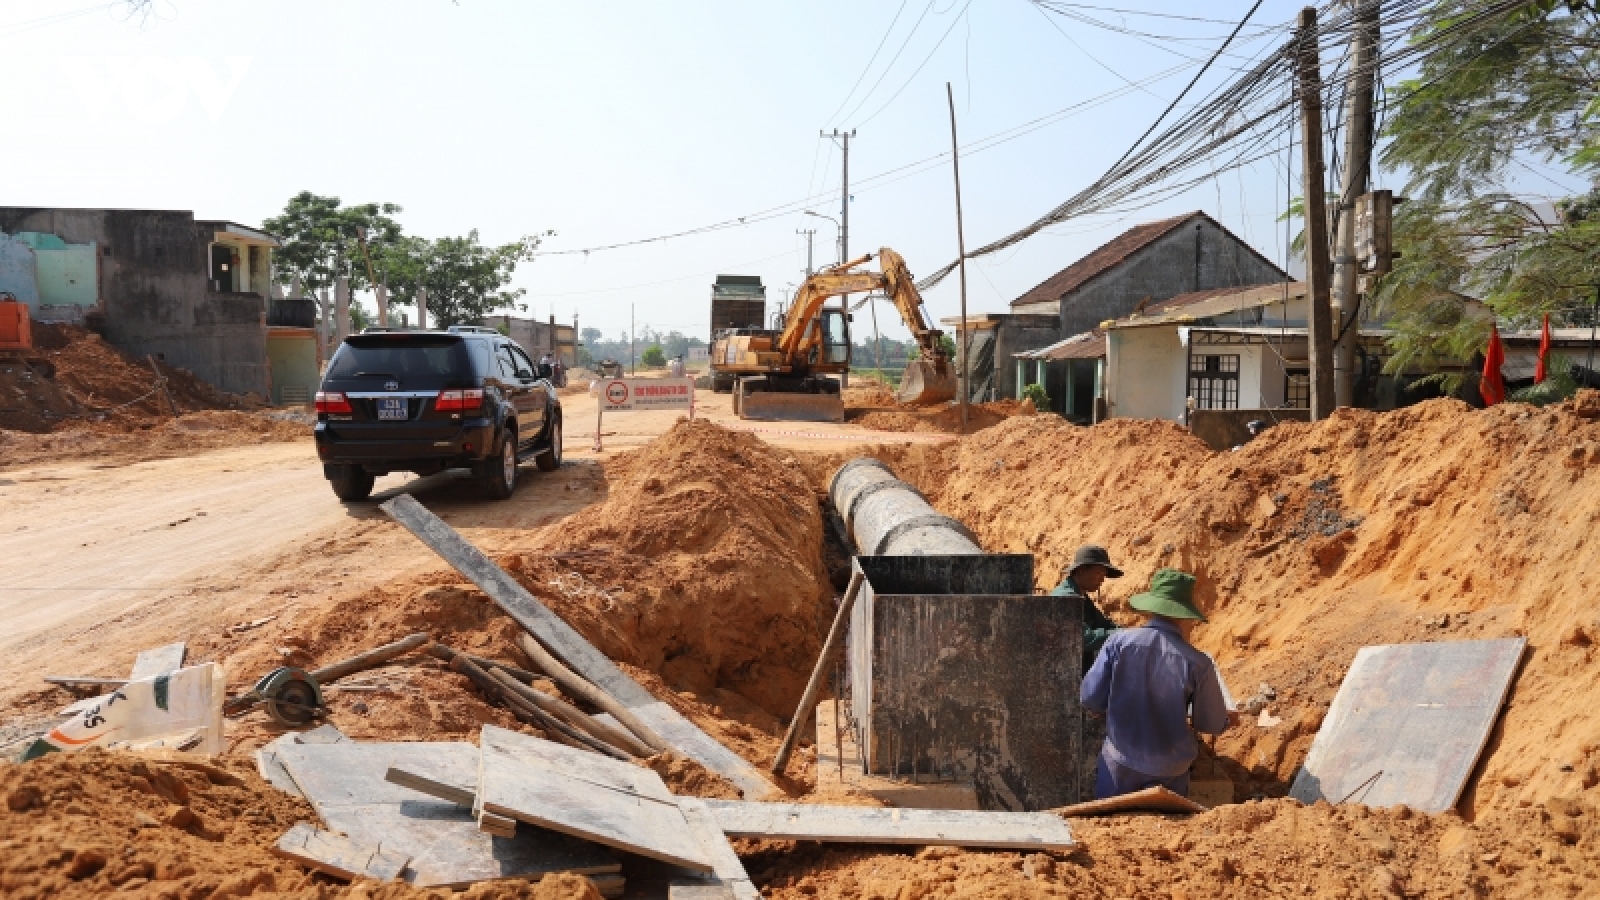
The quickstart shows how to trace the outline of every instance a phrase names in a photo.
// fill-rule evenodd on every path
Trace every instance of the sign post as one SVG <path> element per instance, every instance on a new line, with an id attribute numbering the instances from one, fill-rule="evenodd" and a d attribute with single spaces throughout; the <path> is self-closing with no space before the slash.
<path id="1" fill-rule="evenodd" d="M 596 431 L 593 450 L 598 453 L 603 450 L 601 428 L 604 411 L 662 410 L 687 409 L 692 419 L 694 410 L 694 383 L 692 378 L 629 378 L 602 379 L 598 384 Z"/>

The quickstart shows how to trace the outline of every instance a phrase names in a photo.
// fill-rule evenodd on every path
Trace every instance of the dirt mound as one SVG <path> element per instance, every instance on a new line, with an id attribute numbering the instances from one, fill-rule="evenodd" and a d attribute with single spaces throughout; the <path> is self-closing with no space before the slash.
<path id="1" fill-rule="evenodd" d="M 1283 795 L 1358 647 L 1372 644 L 1527 635 L 1531 651 L 1461 809 L 1466 817 L 1593 789 L 1600 781 L 1600 741 L 1589 724 L 1589 710 L 1600 704 L 1600 617 L 1593 604 L 1600 543 L 1589 539 L 1600 502 L 1600 422 L 1584 416 L 1596 396 L 1588 393 L 1564 407 L 1541 410 L 1513 403 L 1478 412 L 1454 400 L 1436 400 L 1387 414 L 1345 409 L 1318 425 L 1282 423 L 1237 452 L 1215 453 L 1172 423 L 1120 420 L 1080 429 L 1052 417 L 1015 418 L 955 446 L 886 448 L 880 453 L 943 510 L 970 525 L 990 552 L 1035 552 L 1037 587 L 1050 588 L 1079 543 L 1103 543 L 1129 576 L 1107 584 L 1107 611 L 1127 624 L 1137 620 L 1125 604 L 1159 566 L 1178 566 L 1199 575 L 1198 597 L 1212 620 L 1195 631 L 1196 644 L 1214 654 L 1241 699 L 1264 683 L 1272 688 L 1274 727 L 1245 726 L 1225 734 L 1216 745 L 1239 798 Z"/>
<path id="2" fill-rule="evenodd" d="M 667 685 L 726 706 L 734 703 L 717 692 L 736 693 L 773 716 L 788 718 L 804 685 L 831 615 L 832 592 L 821 557 L 823 523 L 817 491 L 792 455 L 754 437 L 699 421 L 683 421 L 651 444 L 605 463 L 610 492 L 605 501 L 573 516 L 553 534 L 550 545 L 510 561 L 511 569 L 523 583 L 612 658 L 660 674 Z"/>
<path id="3" fill-rule="evenodd" d="M 145 460 L 189 456 L 209 450 L 260 443 L 310 440 L 314 418 L 297 411 L 203 411 L 184 414 L 181 418 L 116 416 L 103 421 L 73 421 L 45 434 L 0 429 L 0 469 L 71 460 L 92 459 L 105 464 L 126 464 Z M 309 446 L 306 451 L 308 461 L 315 457 Z"/>
<path id="4" fill-rule="evenodd" d="M 205 771 L 145 760 L 133 755 L 92 749 L 76 755 L 53 755 L 25 764 L 0 763 L 0 894 L 20 900 L 100 896 L 116 892 L 140 897 L 203 898 L 266 896 L 307 900 L 424 898 L 445 900 L 453 895 L 447 890 L 420 890 L 401 884 L 377 885 L 371 882 L 345 887 L 270 852 L 280 835 L 297 821 L 317 821 L 308 805 L 265 784 L 246 759 L 222 759 Z M 537 884 L 510 882 L 484 883 L 459 896 L 487 900 L 588 900 L 599 896 L 592 883 L 578 876 L 551 876 Z"/>
<path id="5" fill-rule="evenodd" d="M 1239 898 L 1285 895 L 1324 898 L 1414 898 L 1579 896 L 1586 892 L 1590 862 L 1600 839 L 1593 806 L 1569 800 L 1521 810 L 1496 825 L 1471 825 L 1452 815 L 1426 818 L 1402 808 L 1303 806 L 1290 799 L 1228 806 L 1191 818 L 1133 817 L 1072 821 L 1081 848 L 1071 854 L 968 852 L 946 847 L 890 852 L 799 844 L 755 852 L 744 858 L 746 868 L 768 897 L 883 900 L 941 897 L 982 899 L 1066 897 Z"/>
<path id="6" fill-rule="evenodd" d="M 136 359 L 105 342 L 98 334 L 78 326 L 35 322 L 33 326 L 35 349 L 26 355 L 29 362 L 0 358 L 0 428 L 41 434 L 74 422 L 126 422 L 171 416 L 164 397 L 156 389 L 156 377 L 147 360 Z M 158 363 L 171 395 L 181 411 L 258 408 L 262 405 L 259 398 L 232 395 L 219 391 L 187 371 Z"/>
<path id="7" fill-rule="evenodd" d="M 959 406 L 947 403 L 922 406 L 899 402 L 890 386 L 878 381 L 857 382 L 843 391 L 846 421 L 871 429 L 885 431 L 958 434 L 961 430 Z M 991 427 L 1013 416 L 1032 414 L 1032 406 L 1016 400 L 1006 400 L 989 403 L 970 404 L 968 410 L 969 431 L 975 431 Z"/>

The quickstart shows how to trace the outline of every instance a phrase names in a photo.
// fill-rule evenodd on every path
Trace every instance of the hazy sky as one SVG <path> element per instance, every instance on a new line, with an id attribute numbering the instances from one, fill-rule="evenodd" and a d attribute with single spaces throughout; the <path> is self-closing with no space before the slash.
<path id="1" fill-rule="evenodd" d="M 489 243 L 554 228 L 544 250 L 578 249 L 669 234 L 817 197 L 813 208 L 837 219 L 840 153 L 818 130 L 857 127 L 850 160 L 853 183 L 939 153 L 950 145 L 944 83 L 953 82 L 963 144 L 1123 88 L 1124 94 L 962 160 L 968 247 L 1015 230 L 1089 183 L 1144 130 L 1231 27 L 1226 24 L 1082 10 L 1147 33 L 1195 38 L 1186 42 L 1139 38 L 1044 14 L 1026 0 L 834 0 L 658 3 L 407 0 L 368 2 L 158 0 L 154 17 L 128 22 L 122 8 L 70 0 L 0 0 L 0 37 L 9 83 L 0 96 L 8 205 L 175 208 L 255 225 L 299 190 L 401 205 L 406 230 L 434 238 L 476 228 Z M 636 304 L 639 324 L 704 335 L 714 273 L 760 274 L 774 299 L 804 276 L 805 243 L 795 230 L 815 227 L 817 263 L 835 259 L 835 226 L 795 212 L 737 228 L 586 255 L 545 256 L 518 271 L 532 311 L 620 332 Z M 1207 210 L 1271 258 L 1282 261 L 1284 185 L 1281 160 L 1222 176 L 1149 210 L 1070 223 L 970 267 L 969 306 L 992 311 L 1133 223 L 1193 209 Z M 948 163 L 860 184 L 851 207 L 851 255 L 890 245 L 904 254 L 919 277 L 955 258 L 957 240 Z M 1105 6 L 1233 21 L 1250 3 L 1102 0 Z M 934 317 L 955 314 L 959 293 L 952 277 L 925 298 Z M 1281 26 L 1301 3 L 1266 0 L 1252 24 Z M 1133 91 L 1126 86 L 1180 65 L 1189 66 Z M 885 334 L 904 335 L 879 306 Z"/>

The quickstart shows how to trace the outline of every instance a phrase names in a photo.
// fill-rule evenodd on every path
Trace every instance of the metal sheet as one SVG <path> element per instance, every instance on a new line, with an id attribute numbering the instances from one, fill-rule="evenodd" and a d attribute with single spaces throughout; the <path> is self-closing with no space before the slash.
<path id="1" fill-rule="evenodd" d="M 1291 788 L 1291 796 L 1307 804 L 1320 800 L 1380 806 L 1403 804 L 1423 812 L 1438 814 L 1454 807 L 1499 715 L 1527 644 L 1524 637 L 1494 640 L 1426 643 L 1361 647 Z"/>

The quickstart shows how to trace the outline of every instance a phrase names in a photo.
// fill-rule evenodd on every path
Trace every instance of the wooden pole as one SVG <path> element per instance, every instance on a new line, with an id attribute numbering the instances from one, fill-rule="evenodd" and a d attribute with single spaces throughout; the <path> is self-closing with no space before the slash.
<path id="1" fill-rule="evenodd" d="M 1300 12 L 1299 23 L 1298 85 L 1302 115 L 1303 173 L 1303 202 L 1305 214 L 1306 268 L 1308 306 L 1308 339 L 1311 395 L 1310 418 L 1314 421 L 1326 418 L 1334 409 L 1333 336 L 1330 302 L 1330 261 L 1326 204 L 1326 178 L 1323 152 L 1322 81 L 1320 73 L 1317 14 L 1315 7 L 1306 7 Z"/>
<path id="2" fill-rule="evenodd" d="M 961 390 L 960 401 L 960 420 L 962 433 L 966 433 L 968 426 L 970 387 L 970 328 L 967 319 L 967 281 L 965 263 L 964 234 L 959 171 L 959 148 L 951 84 L 947 81 L 947 99 L 949 108 L 952 144 L 952 157 L 955 191 L 960 291 L 960 313 L 961 325 L 959 332 L 962 345 L 959 352 L 961 368 L 959 382 Z"/>
<path id="3" fill-rule="evenodd" d="M 860 571 L 854 571 L 823 647 L 771 769 L 774 774 L 781 774 L 788 764 L 800 731 L 809 719 L 822 681 L 832 662 L 832 658 L 842 644 L 843 634 L 849 620 L 850 613 L 864 578 Z"/>
<path id="4" fill-rule="evenodd" d="M 147 354 L 147 360 L 156 377 L 157 385 L 165 398 L 172 415 L 176 419 L 180 417 L 180 413 L 168 388 L 168 380 L 162 373 L 153 355 Z"/>
<path id="5" fill-rule="evenodd" d="M 529 634 L 520 634 L 518 643 L 536 667 L 540 669 L 568 694 L 582 699 L 607 712 L 652 750 L 659 752 L 672 749 L 671 745 L 619 701 L 603 690 L 570 670 Z"/>

